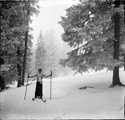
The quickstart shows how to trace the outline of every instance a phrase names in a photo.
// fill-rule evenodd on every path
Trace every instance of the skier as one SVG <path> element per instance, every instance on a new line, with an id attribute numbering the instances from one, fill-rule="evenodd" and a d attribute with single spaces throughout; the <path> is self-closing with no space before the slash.
<path id="1" fill-rule="evenodd" d="M 32 76 L 29 76 L 28 74 L 28 78 L 37 77 L 36 87 L 35 92 L 35 98 L 33 98 L 33 101 L 36 97 L 37 98 L 43 99 L 43 89 L 42 91 L 43 85 L 43 80 L 42 82 L 43 77 L 49 77 L 53 75 L 51 74 L 48 76 L 47 76 L 42 73 L 42 69 L 40 67 L 38 70 L 38 73 Z"/>

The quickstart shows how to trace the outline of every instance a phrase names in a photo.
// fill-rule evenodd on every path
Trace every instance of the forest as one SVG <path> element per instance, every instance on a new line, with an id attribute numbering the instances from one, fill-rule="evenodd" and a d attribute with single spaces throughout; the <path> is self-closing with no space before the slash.
<path id="1" fill-rule="evenodd" d="M 30 57 L 32 54 L 31 50 L 32 44 L 31 40 L 33 39 L 31 34 L 29 34 L 32 29 L 29 25 L 32 22 L 31 17 L 34 14 L 38 15 L 39 11 L 39 7 L 37 4 L 38 0 L 20 0 L 22 1 L 14 0 L 16 1 L 10 0 L 2 0 L 4 1 L 0 1 L 0 19 L 1 23 L 0 32 L 1 37 L 0 46 L 0 71 L 1 69 L 0 76 L 0 89 L 2 90 L 5 88 L 6 84 L 11 83 L 14 81 L 18 81 L 18 87 L 21 87 L 19 86 L 24 85 L 25 73 L 28 69 L 30 66 L 30 61 L 31 61 Z"/>
<path id="2" fill-rule="evenodd" d="M 62 51 L 58 51 L 58 46 L 54 40 L 54 35 L 52 31 L 48 31 L 43 35 L 41 31 L 37 40 L 37 46 L 35 52 L 35 68 L 42 67 L 45 73 L 49 69 L 53 71 L 55 77 L 59 75 L 61 72 L 65 72 L 65 74 L 69 71 L 64 69 L 59 65 L 70 67 L 76 74 L 86 72 L 90 70 L 100 71 L 105 68 L 108 70 L 113 71 L 112 86 L 121 85 L 119 86 L 124 86 L 121 82 L 119 76 L 119 68 L 124 67 L 125 70 L 125 6 L 125 1 L 119 0 L 80 0 L 80 3 L 72 6 L 66 9 L 66 16 L 62 16 L 59 22 L 65 32 L 62 35 L 62 40 L 73 50 L 67 53 L 68 57 L 64 59 L 60 59 L 61 53 L 66 50 L 63 47 Z M 0 32 L 1 37 L 0 44 L 0 91 L 4 89 L 8 83 L 13 83 L 14 81 L 18 81 L 17 88 L 24 85 L 26 73 L 30 71 L 33 53 L 32 48 L 32 41 L 33 37 L 30 33 L 33 29 L 29 25 L 32 21 L 31 16 L 39 14 L 38 0 L 20 0 L 22 1 L 14 0 L 4 0 L 0 2 L 0 18 L 1 23 Z"/>
<path id="3" fill-rule="evenodd" d="M 0 47 L 0 91 L 1 91 L 6 88 L 6 85 L 11 84 L 12 84 L 16 81 L 18 82 L 17 87 L 19 87 L 24 86 L 25 80 L 26 82 L 27 73 L 34 71 L 40 67 L 42 67 L 45 73 L 48 70 L 53 70 L 53 77 L 55 77 L 59 75 L 59 73 L 62 73 L 67 74 L 69 70 L 64 68 L 59 65 L 59 58 L 61 58 L 60 52 L 63 52 L 59 50 L 57 50 L 58 46 L 55 39 L 54 34 L 52 30 L 45 33 L 45 35 L 42 34 L 42 31 L 40 31 L 37 41 L 37 45 L 35 51 L 33 48 L 33 41 L 32 43 L 33 38 L 33 34 L 32 33 L 33 29 L 30 25 L 33 23 L 32 16 L 34 15 L 38 16 L 40 11 L 39 12 L 40 7 L 38 4 L 39 0 L 20 0 L 22 1 L 16 0 L 2 0 L 4 1 L 0 1 L 0 7 L 1 7 L 0 11 L 1 23 L 0 32 L 1 36 Z"/>

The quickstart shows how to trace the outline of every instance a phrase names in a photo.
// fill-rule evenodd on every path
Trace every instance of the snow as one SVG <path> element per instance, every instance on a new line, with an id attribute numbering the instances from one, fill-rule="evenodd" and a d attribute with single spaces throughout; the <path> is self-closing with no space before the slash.
<path id="1" fill-rule="evenodd" d="M 85 73 L 82 75 L 80 75 L 60 77 L 52 79 L 52 98 L 50 101 L 50 79 L 45 79 L 44 82 L 44 99 L 47 99 L 47 102 L 45 103 L 38 99 L 34 101 L 30 100 L 34 97 L 35 85 L 35 81 L 32 82 L 28 87 L 26 100 L 24 100 L 24 96 L 26 87 L 25 86 L 18 88 L 9 89 L 0 93 L 0 101 L 1 119 L 41 119 L 39 118 L 46 119 L 76 119 L 80 118 L 84 119 L 86 118 L 93 119 L 102 119 L 100 118 L 108 119 L 106 118 L 113 119 L 120 119 L 124 118 L 124 89 L 123 87 L 119 87 L 109 88 L 111 84 L 112 80 L 112 72 L 106 72 L 104 69 L 103 71 L 97 72 Z M 125 83 L 125 76 L 124 78 L 125 73 L 122 69 L 120 72 L 120 78 L 123 83 Z M 78 89 L 85 86 L 90 86 L 95 88 L 80 89 Z"/>

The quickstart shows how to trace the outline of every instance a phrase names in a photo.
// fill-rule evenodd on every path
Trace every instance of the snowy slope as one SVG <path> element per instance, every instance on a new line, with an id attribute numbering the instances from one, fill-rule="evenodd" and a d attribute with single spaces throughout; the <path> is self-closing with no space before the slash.
<path id="1" fill-rule="evenodd" d="M 50 96 L 50 80 L 45 78 L 44 83 L 44 98 L 48 100 L 45 104 L 40 100 L 33 101 L 30 99 L 34 96 L 35 86 L 35 82 L 28 86 L 27 97 L 25 101 L 24 99 L 25 87 L 18 88 L 14 88 L 6 91 L 3 91 L 0 96 L 0 103 L 1 115 L 0 115 L 2 119 L 27 119 L 25 118 L 34 119 L 42 118 L 45 119 L 49 118 L 53 119 L 70 118 L 124 118 L 124 104 L 123 106 L 124 100 L 124 89 L 121 87 L 109 88 L 110 83 L 111 85 L 112 79 L 112 72 L 108 72 L 102 71 L 98 72 L 84 73 L 81 77 L 81 75 L 72 76 L 60 77 L 53 79 L 52 86 L 52 100 L 49 100 Z M 124 73 L 121 69 L 120 76 L 121 80 L 123 83 L 125 82 L 124 77 L 125 71 Z M 95 88 L 80 89 L 78 89 L 84 86 L 91 86 Z"/>

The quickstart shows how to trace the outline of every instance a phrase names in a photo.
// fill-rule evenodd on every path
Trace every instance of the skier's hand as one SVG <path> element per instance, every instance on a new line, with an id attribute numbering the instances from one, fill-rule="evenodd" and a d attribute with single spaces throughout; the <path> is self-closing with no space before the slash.
<path id="1" fill-rule="evenodd" d="M 50 75 L 51 77 L 52 75 L 52 70 Z"/>
<path id="2" fill-rule="evenodd" d="M 30 78 L 29 74 L 31 73 L 28 73 L 28 78 Z"/>
<path id="3" fill-rule="evenodd" d="M 42 84 L 43 84 L 43 81 L 39 82 Z"/>

